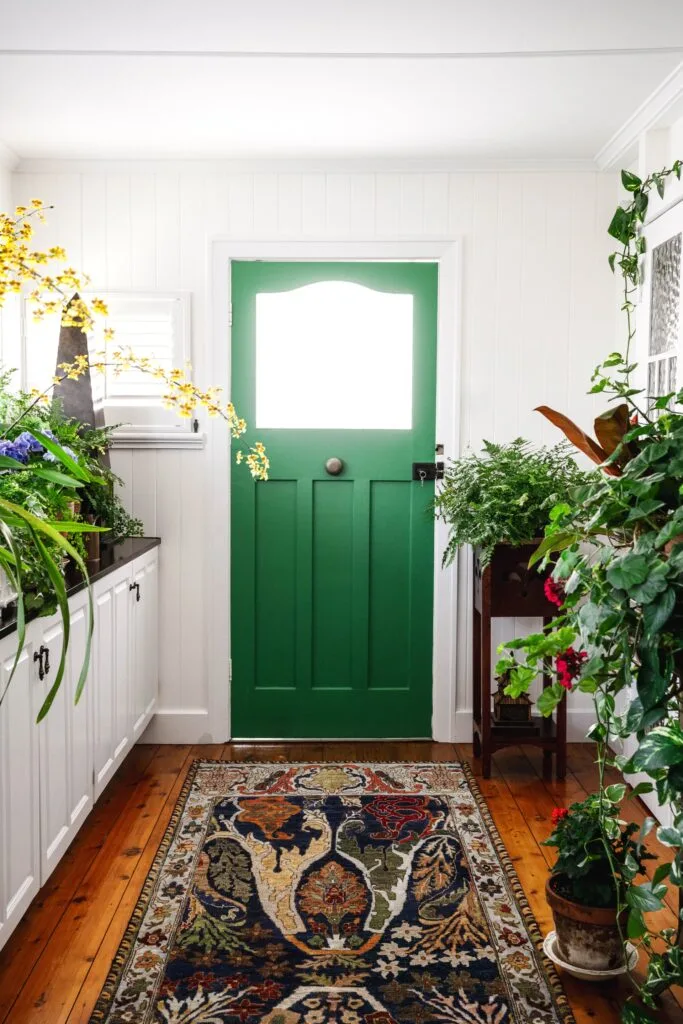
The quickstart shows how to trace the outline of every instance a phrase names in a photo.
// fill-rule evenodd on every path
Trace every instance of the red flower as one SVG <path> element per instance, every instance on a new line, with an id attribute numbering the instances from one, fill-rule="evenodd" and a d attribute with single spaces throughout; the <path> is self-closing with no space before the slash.
<path id="1" fill-rule="evenodd" d="M 552 810 L 551 817 L 552 824 L 556 827 L 559 823 L 561 821 L 569 815 L 569 810 L 564 807 L 557 807 Z"/>
<path id="2" fill-rule="evenodd" d="M 559 609 L 563 605 L 565 597 L 564 588 L 551 577 L 547 577 L 544 582 L 544 591 L 546 599 L 551 603 L 556 605 Z"/>
<path id="3" fill-rule="evenodd" d="M 571 690 L 574 679 L 577 678 L 580 672 L 582 663 L 589 657 L 585 651 L 576 652 L 573 647 L 569 647 L 564 653 L 556 658 L 556 669 L 558 676 L 558 681 L 566 690 Z"/>

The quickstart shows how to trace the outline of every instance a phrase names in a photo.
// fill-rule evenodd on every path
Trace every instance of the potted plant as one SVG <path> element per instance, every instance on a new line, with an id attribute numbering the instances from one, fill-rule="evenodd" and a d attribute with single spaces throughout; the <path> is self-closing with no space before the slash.
<path id="1" fill-rule="evenodd" d="M 542 534 L 550 511 L 556 504 L 567 500 L 573 487 L 584 481 L 585 477 L 570 455 L 570 447 L 563 443 L 550 448 L 533 446 L 526 440 L 519 438 L 504 445 L 485 441 L 481 452 L 468 454 L 448 463 L 441 488 L 434 501 L 435 514 L 449 525 L 449 540 L 443 556 L 443 565 L 451 564 L 460 546 L 468 544 L 480 551 L 480 561 L 483 568 L 490 563 L 497 545 L 504 544 L 516 547 L 527 545 Z"/>
<path id="2" fill-rule="evenodd" d="M 599 803 L 602 846 L 624 885 L 617 886 L 618 916 L 627 915 L 622 940 L 641 944 L 649 954 L 645 979 L 630 976 L 635 992 L 622 1009 L 623 1024 L 653 1022 L 662 994 L 670 986 L 683 984 L 683 543 L 683 389 L 662 395 L 649 395 L 632 384 L 633 299 L 641 279 L 639 261 L 646 244 L 640 230 L 653 188 L 662 196 L 668 176 L 682 177 L 683 161 L 643 179 L 624 171 L 621 179 L 631 199 L 617 209 L 608 231 L 622 246 L 608 260 L 623 278 L 627 339 L 625 356 L 614 352 L 594 373 L 591 391 L 609 398 L 615 404 L 595 421 L 595 439 L 563 415 L 543 407 L 541 411 L 599 466 L 579 492 L 575 503 L 556 506 L 533 562 L 547 563 L 552 558 L 552 579 L 558 590 L 558 613 L 542 632 L 502 645 L 498 673 L 510 672 L 507 690 L 513 696 L 526 691 L 540 667 L 553 658 L 558 681 L 546 690 L 543 714 L 549 714 L 575 688 L 594 696 L 595 721 L 587 736 L 596 743 L 600 796 L 608 798 L 607 770 L 616 768 L 627 776 L 637 773 L 648 777 L 632 790 L 639 795 L 656 795 L 663 824 L 648 818 L 644 829 L 656 829 L 657 840 L 671 851 L 649 880 L 637 882 L 638 863 L 628 858 L 616 865 L 613 849 L 614 820 Z M 666 928 L 647 914 L 666 911 L 665 900 L 669 891 L 680 907 Z"/>
<path id="3" fill-rule="evenodd" d="M 635 866 L 637 874 L 644 874 L 644 862 L 654 856 L 645 850 L 642 839 L 635 838 L 640 828 L 634 823 L 622 824 L 619 819 L 619 804 L 626 792 L 625 785 L 612 785 L 604 794 L 593 794 L 568 808 L 558 807 L 552 813 L 554 830 L 544 844 L 558 849 L 558 857 L 546 882 L 546 897 L 553 914 L 556 934 L 555 948 L 562 962 L 592 973 L 609 972 L 624 966 L 623 934 L 626 926 L 626 913 L 618 909 L 623 903 L 623 893 Z M 609 832 L 608 848 L 603 840 L 603 830 L 606 824 Z"/>

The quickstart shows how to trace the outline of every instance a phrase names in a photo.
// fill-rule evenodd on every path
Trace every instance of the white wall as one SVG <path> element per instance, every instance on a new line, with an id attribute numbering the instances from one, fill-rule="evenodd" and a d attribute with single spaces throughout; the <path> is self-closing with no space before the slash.
<path id="1" fill-rule="evenodd" d="M 483 438 L 505 441 L 521 435 L 537 441 L 554 442 L 559 436 L 532 408 L 542 402 L 562 409 L 589 427 L 595 403 L 585 395 L 593 366 L 615 346 L 615 294 L 606 259 L 610 247 L 605 232 L 617 197 L 616 176 L 574 172 L 432 173 L 233 173 L 221 165 L 93 166 L 64 163 L 15 174 L 15 202 L 37 197 L 56 206 L 42 240 L 66 245 L 73 264 L 91 275 L 94 287 L 105 289 L 184 290 L 192 291 L 193 361 L 199 382 L 208 382 L 210 323 L 207 241 L 218 236 L 241 240 L 374 240 L 463 238 L 464 249 L 461 437 L 464 445 L 478 446 Z M 204 592 L 211 557 L 203 551 L 212 437 L 205 451 L 116 451 L 113 463 L 125 482 L 124 501 L 144 521 L 147 532 L 163 537 L 161 596 L 161 706 L 166 713 L 154 736 L 171 740 L 225 739 L 212 725 L 218 718 L 200 713 L 215 705 L 207 691 L 206 632 L 211 595 Z M 440 738 L 469 738 L 468 615 L 461 615 L 457 708 Z M 469 589 L 463 573 L 461 610 L 468 605 Z M 496 633 L 503 639 L 516 624 L 502 623 Z M 224 694 L 218 694 L 220 704 L 229 700 L 226 665 Z"/>

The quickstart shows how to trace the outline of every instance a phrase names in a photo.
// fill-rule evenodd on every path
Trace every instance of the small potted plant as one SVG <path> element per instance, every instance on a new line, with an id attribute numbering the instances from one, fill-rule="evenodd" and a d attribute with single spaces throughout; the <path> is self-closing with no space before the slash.
<path id="1" fill-rule="evenodd" d="M 626 786 L 617 784 L 606 788 L 602 795 L 594 794 L 568 808 L 558 807 L 552 812 L 553 832 L 544 845 L 558 848 L 558 857 L 546 884 L 546 897 L 553 914 L 556 936 L 554 948 L 558 961 L 594 975 L 624 969 L 624 935 L 627 913 L 625 893 L 633 878 L 644 873 L 644 862 L 655 857 L 644 849 L 642 836 L 638 839 L 639 826 L 634 823 L 624 824 L 619 817 L 619 803 L 625 794 Z"/>
<path id="2" fill-rule="evenodd" d="M 556 505 L 568 500 L 572 488 L 585 481 L 585 474 L 580 471 L 570 454 L 570 448 L 565 442 L 550 448 L 533 446 L 526 440 L 519 438 L 506 444 L 495 444 L 486 440 L 481 453 L 471 453 L 448 463 L 441 488 L 434 502 L 435 514 L 449 525 L 450 536 L 443 558 L 443 565 L 451 564 L 460 546 L 468 544 L 478 550 L 482 569 L 489 564 L 498 545 L 524 546 L 543 534 L 551 509 Z"/>

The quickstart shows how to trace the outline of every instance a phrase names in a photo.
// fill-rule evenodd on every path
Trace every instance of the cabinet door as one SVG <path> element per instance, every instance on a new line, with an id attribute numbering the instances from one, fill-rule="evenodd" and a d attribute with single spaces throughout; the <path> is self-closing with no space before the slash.
<path id="1" fill-rule="evenodd" d="M 158 553 L 156 549 L 134 562 L 134 582 L 135 588 L 132 619 L 133 623 L 133 638 L 134 740 L 139 738 L 149 722 L 156 706 L 158 691 Z"/>
<path id="2" fill-rule="evenodd" d="M 34 644 L 29 636 L 14 676 L 0 708 L 0 948 L 4 945 L 40 886 L 40 814 L 38 733 L 32 700 Z M 16 654 L 16 633 L 0 642 L 0 692 L 4 692 Z"/>
<path id="3" fill-rule="evenodd" d="M 45 882 L 69 845 L 93 805 L 91 716 L 90 711 L 92 676 L 90 671 L 79 704 L 75 704 L 76 687 L 84 658 L 88 626 L 87 594 L 81 593 L 70 600 L 70 640 L 64 677 L 49 712 L 38 727 L 40 750 L 41 852 L 41 884 Z M 43 650 L 42 667 L 43 679 L 38 678 L 34 685 L 34 712 L 36 716 L 54 681 L 63 645 L 63 627 L 60 617 L 35 622 L 37 651 Z"/>
<path id="4" fill-rule="evenodd" d="M 101 581 L 94 587 L 95 627 L 92 662 L 94 717 L 94 763 L 95 799 L 99 796 L 130 747 L 132 740 L 131 675 L 130 624 L 132 611 L 131 574 L 126 567 Z"/>

